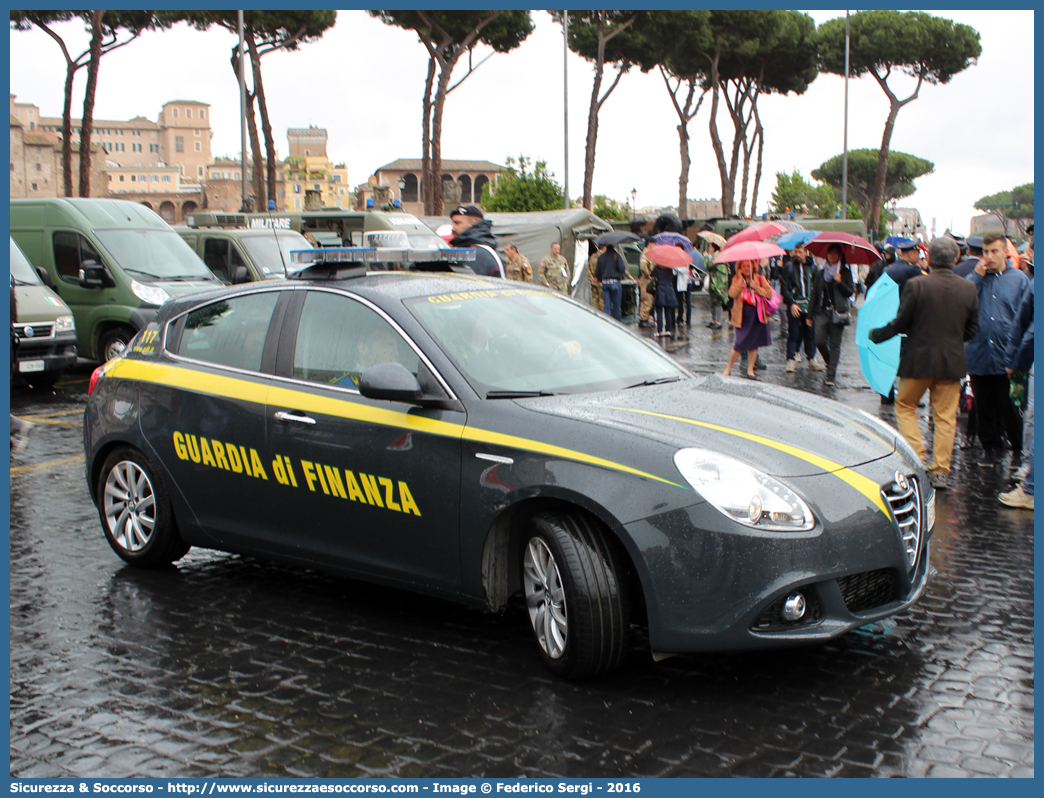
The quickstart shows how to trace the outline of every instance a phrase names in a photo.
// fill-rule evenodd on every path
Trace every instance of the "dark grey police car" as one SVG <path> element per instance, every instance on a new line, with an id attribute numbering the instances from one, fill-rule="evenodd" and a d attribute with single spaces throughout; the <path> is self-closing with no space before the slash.
<path id="1" fill-rule="evenodd" d="M 646 627 L 652 655 L 771 647 L 826 640 L 907 609 L 923 592 L 930 576 L 929 541 L 935 518 L 935 495 L 917 458 L 894 429 L 866 414 L 810 394 L 722 376 L 693 374 L 610 318 L 545 288 L 461 274 L 414 270 L 408 263 L 460 257 L 443 251 L 416 253 L 362 249 L 303 252 L 299 259 L 317 261 L 284 281 L 228 288 L 169 300 L 121 356 L 94 372 L 85 418 L 86 477 L 110 546 L 129 564 L 146 567 L 170 564 L 195 546 L 289 561 L 498 611 L 521 592 L 542 656 L 552 671 L 569 678 L 603 674 L 618 665 L 634 627 Z"/>

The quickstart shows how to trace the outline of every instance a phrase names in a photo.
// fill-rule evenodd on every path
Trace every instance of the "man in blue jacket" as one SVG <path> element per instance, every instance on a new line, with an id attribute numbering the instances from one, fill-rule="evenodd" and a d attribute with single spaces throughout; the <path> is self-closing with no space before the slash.
<path id="1" fill-rule="evenodd" d="M 999 499 L 1005 505 L 1018 508 L 1033 510 L 1034 482 L 1034 456 L 1033 449 L 1034 423 L 1034 376 L 1033 372 L 1034 350 L 1034 283 L 1031 279 L 1029 292 L 1021 305 L 1009 345 L 1011 356 L 1007 372 L 1010 376 L 1017 372 L 1028 372 L 1027 399 L 1025 414 L 1024 441 L 1024 458 L 1022 483 L 1010 492 L 1000 494 Z"/>
<path id="2" fill-rule="evenodd" d="M 979 331 L 975 338 L 965 344 L 968 371 L 974 395 L 978 437 L 986 455 L 983 466 L 995 466 L 1002 449 L 1005 435 L 1013 452 L 1013 462 L 1021 460 L 1022 440 L 1021 420 L 1010 398 L 1008 345 L 1014 329 L 1018 311 L 1030 290 L 1029 280 L 1023 272 L 1007 264 L 1006 257 L 1007 240 L 1002 234 L 990 234 L 983 237 L 984 261 L 979 263 L 967 279 L 975 285 L 979 300 Z"/>

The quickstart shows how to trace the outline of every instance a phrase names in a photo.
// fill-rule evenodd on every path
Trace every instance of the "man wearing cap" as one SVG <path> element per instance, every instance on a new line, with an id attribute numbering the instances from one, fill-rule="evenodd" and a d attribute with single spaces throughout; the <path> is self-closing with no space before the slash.
<path id="1" fill-rule="evenodd" d="M 815 361 L 816 354 L 814 326 L 808 323 L 809 300 L 815 265 L 809 258 L 804 244 L 799 242 L 780 270 L 780 290 L 783 300 L 783 307 L 790 316 L 788 328 L 787 357 L 786 372 L 796 371 L 796 355 L 800 350 L 803 342 L 809 370 L 822 370 L 823 366 Z"/>
<path id="2" fill-rule="evenodd" d="M 888 268 L 896 262 L 896 250 L 894 246 L 890 244 L 886 244 L 883 248 L 883 257 L 870 266 L 869 270 L 865 279 L 865 287 L 867 292 L 877 280 L 884 272 Z"/>
<path id="3" fill-rule="evenodd" d="M 490 221 L 485 219 L 481 209 L 472 205 L 456 207 L 450 214 L 453 236 L 449 243 L 456 248 L 476 248 L 476 258 L 471 267 L 476 274 L 504 278 L 505 274 L 502 261 L 496 251 L 497 243 L 491 229 L 492 225 Z"/>
<path id="4" fill-rule="evenodd" d="M 1002 450 L 1004 435 L 1013 450 L 1013 459 L 1019 459 L 1022 447 L 1022 423 L 1010 397 L 1009 360 L 1006 356 L 1019 309 L 1031 290 L 1030 282 L 1023 272 L 1007 264 L 1007 240 L 1000 232 L 983 236 L 984 258 L 967 278 L 976 288 L 979 300 L 979 331 L 977 336 L 966 344 L 967 365 L 975 398 L 975 411 L 978 437 L 986 455 L 981 465 L 994 466 Z"/>
<path id="5" fill-rule="evenodd" d="M 909 241 L 899 245 L 899 258 L 895 264 L 883 270 L 899 287 L 899 294 L 901 299 L 904 287 L 908 280 L 921 276 L 926 273 L 921 264 L 921 254 L 918 242 Z"/>
<path id="6" fill-rule="evenodd" d="M 513 243 L 509 242 L 505 244 L 504 250 L 506 258 L 504 266 L 507 279 L 515 281 L 528 282 L 532 282 L 532 278 L 533 274 L 531 265 L 527 258 L 521 254 Z"/>
<path id="7" fill-rule="evenodd" d="M 540 277 L 543 283 L 553 289 L 568 294 L 570 276 L 568 262 L 565 257 L 561 255 L 561 245 L 557 242 L 553 242 L 550 247 L 550 254 L 542 259 L 539 266 Z"/>
<path id="8" fill-rule="evenodd" d="M 925 391 L 929 391 L 934 422 L 934 437 L 932 461 L 928 468 L 929 479 L 935 488 L 946 488 L 954 444 L 961 380 L 966 372 L 964 342 L 975 338 L 979 325 L 979 303 L 975 290 L 968 290 L 968 281 L 954 276 L 952 269 L 960 250 L 954 240 L 944 237 L 933 240 L 929 249 L 930 273 L 924 277 L 909 281 L 902 296 L 896 318 L 883 327 L 870 330 L 868 338 L 875 343 L 880 343 L 900 333 L 907 333 L 906 345 L 902 350 L 898 371 L 900 386 L 894 399 L 899 430 L 923 463 L 925 452 L 916 412 L 919 402 Z"/>
<path id="9" fill-rule="evenodd" d="M 967 257 L 954 267 L 954 273 L 963 278 L 972 273 L 976 266 L 983 257 L 983 241 L 982 236 L 974 235 L 967 236 L 966 242 L 968 253 Z"/>

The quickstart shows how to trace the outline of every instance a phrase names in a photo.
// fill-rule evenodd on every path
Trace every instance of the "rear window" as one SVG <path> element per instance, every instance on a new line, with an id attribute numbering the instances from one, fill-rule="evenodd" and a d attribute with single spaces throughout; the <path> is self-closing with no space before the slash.
<path id="1" fill-rule="evenodd" d="M 191 311 L 186 316 L 182 333 L 176 347 L 175 353 L 181 356 L 220 365 L 255 371 L 260 370 L 266 337 L 274 308 L 279 296 L 278 292 L 272 291 L 220 300 Z"/>

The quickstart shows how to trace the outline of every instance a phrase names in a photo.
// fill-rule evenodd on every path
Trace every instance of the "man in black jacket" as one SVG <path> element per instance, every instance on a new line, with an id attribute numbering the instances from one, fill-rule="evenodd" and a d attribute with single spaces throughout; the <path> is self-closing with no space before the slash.
<path id="1" fill-rule="evenodd" d="M 476 259 L 470 267 L 477 275 L 506 278 L 502 262 L 496 251 L 497 241 L 491 231 L 492 222 L 485 219 L 481 210 L 477 206 L 470 205 L 458 207 L 451 211 L 450 216 L 454 237 L 449 243 L 454 247 L 476 249 Z"/>
<path id="2" fill-rule="evenodd" d="M 814 327 L 809 322 L 809 301 L 815 266 L 803 244 L 798 244 L 793 251 L 792 256 L 785 261 L 779 271 L 780 291 L 783 301 L 783 308 L 789 316 L 786 372 L 796 371 L 796 356 L 803 344 L 809 370 L 820 370 L 824 367 L 816 361 L 815 332 Z"/>
<path id="3" fill-rule="evenodd" d="M 878 344 L 900 333 L 907 333 L 907 344 L 902 351 L 898 371 L 900 386 L 895 398 L 898 429 L 923 462 L 925 451 L 916 414 L 919 401 L 926 389 L 930 394 L 935 430 L 931 465 L 927 466 L 929 478 L 936 488 L 946 488 L 954 442 L 961 380 L 966 374 L 965 342 L 974 338 L 978 332 L 979 303 L 975 285 L 953 274 L 953 266 L 960 253 L 955 241 L 945 237 L 932 240 L 929 250 L 930 274 L 907 282 L 903 292 L 896 318 L 884 327 L 870 330 L 868 339 Z"/>
<path id="4" fill-rule="evenodd" d="M 865 280 L 865 285 L 867 292 L 886 269 L 893 265 L 896 260 L 896 251 L 894 246 L 890 244 L 886 244 L 883 248 L 883 257 L 871 265 Z"/>

